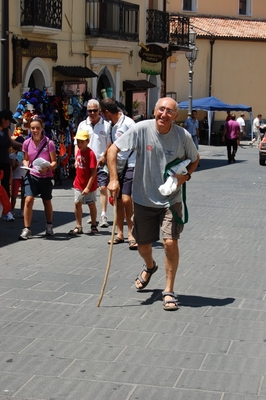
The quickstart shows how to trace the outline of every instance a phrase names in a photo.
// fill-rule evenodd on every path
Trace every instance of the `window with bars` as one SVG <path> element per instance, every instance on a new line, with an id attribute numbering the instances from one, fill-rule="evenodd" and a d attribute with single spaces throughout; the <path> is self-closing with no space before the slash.
<path id="1" fill-rule="evenodd" d="M 55 29 L 62 30 L 62 0 L 20 0 L 20 22 L 21 26 L 38 26 Z"/>
<path id="2" fill-rule="evenodd" d="M 97 37 L 104 37 L 112 39 L 118 39 L 130 41 L 139 41 L 139 6 L 134 4 L 118 0 L 87 0 L 86 13 L 86 35 L 89 35 Z"/>

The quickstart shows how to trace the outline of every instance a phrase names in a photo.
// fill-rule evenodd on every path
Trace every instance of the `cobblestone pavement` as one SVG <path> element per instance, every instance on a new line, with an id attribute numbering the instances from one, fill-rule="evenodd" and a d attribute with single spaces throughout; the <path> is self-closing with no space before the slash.
<path id="1" fill-rule="evenodd" d="M 160 266 L 146 290 L 137 293 L 133 282 L 142 268 L 142 261 L 137 251 L 129 251 L 128 242 L 114 246 L 111 268 L 101 307 L 96 307 L 103 281 L 108 257 L 113 208 L 107 208 L 110 227 L 101 229 L 99 235 L 91 235 L 87 222 L 88 210 L 84 207 L 83 225 L 85 233 L 77 237 L 69 237 L 67 232 L 75 226 L 73 208 L 73 193 L 70 179 L 55 187 L 53 200 L 55 236 L 47 238 L 44 234 L 45 221 L 40 198 L 35 201 L 32 231 L 34 237 L 27 241 L 17 241 L 23 224 L 21 218 L 11 222 L 0 221 L 0 353 L 0 399 L 33 400 L 231 400 L 266 400 L 266 295 L 265 240 L 266 214 L 265 209 L 266 167 L 259 166 L 258 149 L 244 144 L 238 151 L 235 164 L 227 164 L 226 147 L 200 146 L 201 159 L 199 167 L 187 185 L 187 197 L 189 220 L 180 240 L 180 264 L 176 280 L 176 288 L 181 304 L 177 312 L 165 312 L 162 307 L 161 293 L 164 287 L 164 255 L 161 240 L 154 244 L 154 258 Z"/>

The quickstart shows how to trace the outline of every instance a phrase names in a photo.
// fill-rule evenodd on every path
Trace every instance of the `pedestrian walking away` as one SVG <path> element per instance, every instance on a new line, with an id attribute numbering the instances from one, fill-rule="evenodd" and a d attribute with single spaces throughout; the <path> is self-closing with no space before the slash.
<path id="1" fill-rule="evenodd" d="M 164 310 L 170 311 L 178 309 L 178 298 L 174 291 L 175 278 L 179 262 L 178 240 L 183 229 L 181 190 L 182 184 L 189 180 L 197 167 L 199 160 L 199 155 L 189 132 L 174 123 L 178 114 L 178 105 L 173 99 L 166 97 L 158 100 L 154 109 L 154 119 L 139 122 L 131 127 L 109 147 L 107 159 L 110 175 L 110 181 L 108 187 L 112 196 L 116 199 L 120 190 L 117 172 L 117 154 L 121 151 L 136 150 L 136 160 L 132 194 L 134 205 L 134 223 L 133 234 L 138 244 L 138 250 L 145 263 L 143 269 L 135 280 L 136 290 L 142 290 L 149 284 L 151 277 L 159 268 L 153 257 L 152 244 L 160 239 L 160 227 L 161 229 L 165 255 L 165 287 L 162 293 Z M 174 175 L 178 181 L 177 189 L 169 196 L 162 195 L 158 189 L 164 182 L 164 175 L 167 164 L 178 160 L 190 159 L 191 163 L 187 167 L 188 174 L 182 175 Z M 176 217 L 172 214 L 172 208 Z"/>
<path id="2" fill-rule="evenodd" d="M 261 124 L 262 114 L 258 114 L 256 118 L 253 121 L 252 130 L 253 128 L 253 134 L 254 136 L 250 143 L 252 146 L 256 141 L 257 143 L 257 147 L 259 147 L 261 140 L 261 134 L 260 129 L 262 128 Z"/>
<path id="3" fill-rule="evenodd" d="M 244 138 L 246 134 L 245 131 L 245 115 L 246 114 L 242 113 L 241 112 L 240 117 L 238 117 L 236 121 L 239 123 L 240 127 L 240 133 L 239 144 L 240 146 L 240 141 Z"/>
<path id="4" fill-rule="evenodd" d="M 234 162 L 235 163 L 236 162 L 235 158 L 237 150 L 239 138 L 240 136 L 240 126 L 238 122 L 236 120 L 236 116 L 235 114 L 231 114 L 231 119 L 226 122 L 225 125 L 224 131 L 223 140 L 226 144 L 227 150 L 228 163 Z"/>

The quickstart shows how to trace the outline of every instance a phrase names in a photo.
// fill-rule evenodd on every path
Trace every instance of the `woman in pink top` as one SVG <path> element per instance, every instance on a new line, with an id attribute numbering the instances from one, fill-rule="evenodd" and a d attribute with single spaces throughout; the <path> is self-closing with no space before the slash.
<path id="1" fill-rule="evenodd" d="M 22 148 L 24 155 L 23 166 L 31 168 L 24 181 L 25 187 L 24 225 L 24 229 L 23 229 L 19 239 L 26 240 L 32 237 L 30 226 L 32 218 L 34 199 L 37 195 L 41 196 L 43 202 L 46 219 L 46 235 L 54 235 L 52 222 L 53 212 L 51 198 L 52 200 L 53 176 L 53 171 L 56 166 L 56 151 L 54 143 L 44 135 L 44 124 L 42 119 L 38 115 L 33 117 L 30 123 L 31 137 L 24 142 Z M 42 158 L 48 163 L 39 170 L 33 167 L 33 161 L 38 158 Z"/>

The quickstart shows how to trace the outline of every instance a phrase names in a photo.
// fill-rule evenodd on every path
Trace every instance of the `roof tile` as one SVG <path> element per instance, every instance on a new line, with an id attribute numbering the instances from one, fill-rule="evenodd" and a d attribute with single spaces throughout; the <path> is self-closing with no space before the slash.
<path id="1" fill-rule="evenodd" d="M 227 18 L 210 16 L 190 16 L 190 25 L 194 28 L 197 33 L 197 37 L 206 37 L 215 36 L 215 38 L 228 38 L 237 39 L 260 40 L 266 40 L 266 21 Z"/>

